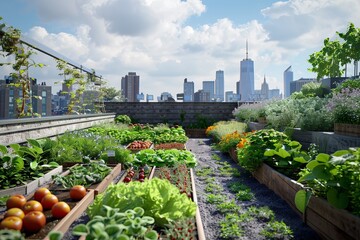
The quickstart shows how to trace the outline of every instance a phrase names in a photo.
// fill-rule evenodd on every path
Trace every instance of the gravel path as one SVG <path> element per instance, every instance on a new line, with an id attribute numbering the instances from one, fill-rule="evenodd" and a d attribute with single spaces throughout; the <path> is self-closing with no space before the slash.
<path id="1" fill-rule="evenodd" d="M 279 197 L 265 186 L 261 184 L 248 173 L 239 166 L 233 162 L 229 155 L 220 152 L 215 150 L 211 147 L 212 143 L 210 139 L 189 139 L 186 145 L 187 149 L 193 152 L 196 156 L 198 161 L 198 165 L 195 169 L 196 187 L 198 202 L 205 233 L 206 239 L 210 240 L 221 239 L 220 222 L 225 219 L 225 214 L 219 212 L 215 204 L 209 204 L 207 201 L 207 195 L 210 194 L 204 190 L 209 182 L 213 182 L 222 189 L 217 193 L 225 196 L 227 200 L 235 200 L 237 206 L 240 206 L 239 215 L 246 212 L 250 206 L 254 206 L 258 207 L 267 206 L 275 213 L 275 220 L 284 222 L 293 232 L 293 239 L 320 239 L 312 229 L 302 222 L 301 218 Z M 248 219 L 238 224 L 242 230 L 242 237 L 229 237 L 229 239 L 270 239 L 259 234 L 267 225 L 267 221 L 262 221 L 257 218 L 246 218 Z M 253 199 L 249 201 L 239 201 L 235 199 L 235 194 L 230 191 L 228 184 L 235 182 L 240 182 L 249 187 L 254 195 Z M 237 169 L 238 173 L 232 176 L 225 176 L 221 172 L 221 168 L 228 163 L 233 168 Z M 204 176 L 199 176 L 203 168 L 210 168 L 214 170 L 212 175 Z M 280 238 L 276 239 L 291 239 L 291 237 Z M 205 181 L 213 176 L 212 181 Z"/>

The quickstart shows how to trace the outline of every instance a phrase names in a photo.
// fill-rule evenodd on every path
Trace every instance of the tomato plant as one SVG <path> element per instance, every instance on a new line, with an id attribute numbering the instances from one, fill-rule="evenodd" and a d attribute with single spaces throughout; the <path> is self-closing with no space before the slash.
<path id="1" fill-rule="evenodd" d="M 24 212 L 26 214 L 32 211 L 38 211 L 42 212 L 43 211 L 43 207 L 42 207 L 41 203 L 35 200 L 31 200 L 27 202 L 26 202 L 22 209 Z"/>
<path id="2" fill-rule="evenodd" d="M 16 195 L 13 195 L 8 199 L 6 203 L 7 209 L 14 208 L 22 208 L 25 204 L 27 202 L 26 198 L 22 195 L 18 194 L 14 194 Z"/>
<path id="3" fill-rule="evenodd" d="M 51 209 L 53 206 L 54 205 L 59 202 L 57 196 L 56 196 L 52 194 L 47 194 L 47 195 L 43 197 L 41 201 L 41 205 L 42 205 L 44 209 Z"/>
<path id="4" fill-rule="evenodd" d="M 21 230 L 22 228 L 23 223 L 21 218 L 14 216 L 10 216 L 1 221 L 0 226 L 1 229 L 6 229 Z"/>
<path id="5" fill-rule="evenodd" d="M 38 188 L 35 192 L 34 195 L 34 199 L 39 202 L 41 202 L 42 198 L 48 194 L 52 193 L 50 191 L 50 190 L 44 187 L 40 187 L 42 188 Z"/>
<path id="6" fill-rule="evenodd" d="M 58 202 L 53 206 L 51 210 L 52 214 L 53 217 L 58 218 L 62 218 L 66 216 L 70 211 L 71 210 L 69 205 L 65 202 Z"/>
<path id="7" fill-rule="evenodd" d="M 32 211 L 28 213 L 27 213 L 24 218 L 23 221 L 23 226 L 26 232 L 37 232 L 39 231 L 45 226 L 46 222 L 46 216 L 40 211 Z"/>
<path id="8" fill-rule="evenodd" d="M 80 185 L 77 185 L 73 186 L 70 190 L 70 198 L 74 200 L 80 200 L 87 194 L 86 189 L 84 186 Z"/>
<path id="9" fill-rule="evenodd" d="M 12 209 L 8 209 L 6 212 L 4 217 L 6 218 L 7 217 L 13 216 L 18 217 L 22 219 L 24 218 L 25 214 L 22 210 L 23 209 L 17 208 L 10 208 Z"/>

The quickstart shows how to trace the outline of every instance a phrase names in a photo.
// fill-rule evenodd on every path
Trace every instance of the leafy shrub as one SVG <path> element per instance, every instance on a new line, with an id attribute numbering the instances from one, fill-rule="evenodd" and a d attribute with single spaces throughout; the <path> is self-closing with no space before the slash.
<path id="1" fill-rule="evenodd" d="M 333 92 L 338 93 L 340 93 L 342 90 L 347 89 L 352 90 L 356 89 L 360 89 L 360 79 L 348 79 L 339 84 L 334 90 L 333 88 Z"/>
<path id="2" fill-rule="evenodd" d="M 223 136 L 222 137 L 220 141 L 217 145 L 218 149 L 222 152 L 229 152 L 231 148 L 236 148 L 236 146 L 241 140 L 244 136 L 245 135 L 240 133 L 236 131 L 235 132 L 227 134 Z"/>
<path id="3" fill-rule="evenodd" d="M 322 153 L 318 154 L 316 158 L 308 163 L 304 169 L 300 173 L 299 182 L 305 182 L 310 187 L 313 194 L 326 198 L 330 204 L 337 208 L 343 209 L 347 208 L 355 214 L 360 216 L 360 207 L 359 203 L 360 193 L 360 183 L 359 179 L 360 165 L 360 148 L 351 148 L 348 150 L 341 150 L 330 155 Z M 303 199 L 302 200 L 304 203 L 306 195 L 302 195 Z"/>
<path id="4" fill-rule="evenodd" d="M 324 98 L 325 96 L 326 95 L 330 93 L 330 90 L 325 87 L 322 83 L 318 82 L 310 82 L 308 83 L 303 85 L 301 89 L 301 93 L 302 93 L 304 97 L 317 97 Z"/>
<path id="5" fill-rule="evenodd" d="M 236 120 L 242 122 L 246 122 L 246 123 L 250 122 L 257 121 L 259 117 L 266 117 L 266 113 L 265 112 L 266 106 L 268 103 L 268 101 L 262 101 L 264 102 L 249 104 L 245 103 L 240 106 L 239 107 L 234 109 L 232 113 Z"/>
<path id="6" fill-rule="evenodd" d="M 132 122 L 130 117 L 127 115 L 120 115 L 116 116 L 114 120 L 116 124 L 117 123 L 130 124 L 132 123 L 130 122 Z"/>
<path id="7" fill-rule="evenodd" d="M 287 137 L 284 133 L 271 129 L 264 129 L 262 130 L 256 131 L 247 135 L 246 140 L 242 146 L 238 146 L 237 151 L 237 155 L 239 164 L 247 170 L 251 172 L 255 171 L 265 161 L 267 157 L 263 155 L 267 148 L 273 148 L 275 144 L 284 143 L 291 141 Z"/>
<path id="8" fill-rule="evenodd" d="M 360 124 L 360 88 L 353 89 L 349 88 L 343 88 L 339 92 L 334 94 L 327 105 L 328 111 L 333 114 L 334 122 L 339 123 Z"/>

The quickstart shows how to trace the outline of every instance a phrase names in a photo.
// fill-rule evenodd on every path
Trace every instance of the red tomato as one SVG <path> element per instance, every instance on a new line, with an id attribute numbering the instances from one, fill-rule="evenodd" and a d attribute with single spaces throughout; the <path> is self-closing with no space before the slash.
<path id="1" fill-rule="evenodd" d="M 35 192 L 34 195 L 34 199 L 39 202 L 41 202 L 42 198 L 48 194 L 52 193 L 50 191 L 50 190 L 44 187 L 40 187 L 42 188 L 38 188 Z"/>
<path id="2" fill-rule="evenodd" d="M 21 210 L 23 209 L 17 208 L 10 208 L 12 209 L 8 209 L 5 214 L 5 218 L 8 217 L 12 216 L 19 217 L 21 219 L 23 219 L 25 215 L 25 213 Z"/>
<path id="3" fill-rule="evenodd" d="M 70 211 L 70 206 L 65 202 L 58 202 L 53 206 L 51 210 L 52 214 L 53 217 L 58 218 L 62 218 L 66 216 Z"/>
<path id="4" fill-rule="evenodd" d="M 1 221 L 0 225 L 0 229 L 6 229 L 21 230 L 22 228 L 23 222 L 21 218 L 14 216 L 10 216 Z"/>
<path id="5" fill-rule="evenodd" d="M 6 203 L 7 209 L 14 208 L 22 208 L 25 204 L 27 202 L 26 198 L 22 195 L 18 194 L 14 195 L 13 195 L 8 199 Z"/>
<path id="6" fill-rule="evenodd" d="M 25 215 L 25 216 L 23 220 L 23 226 L 26 232 L 37 232 L 39 231 L 45 226 L 46 222 L 46 216 L 40 211 L 32 211 Z"/>
<path id="7" fill-rule="evenodd" d="M 53 205 L 56 205 L 54 204 L 58 203 L 58 199 L 57 196 L 56 196 L 52 194 L 48 194 L 44 196 L 41 201 L 41 204 L 44 209 L 51 209 Z"/>
<path id="8" fill-rule="evenodd" d="M 22 209 L 24 212 L 26 214 L 32 211 L 38 211 L 42 212 L 43 211 L 43 207 L 42 207 L 41 203 L 35 200 L 31 200 L 27 202 L 26 203 L 23 207 Z"/>
<path id="9" fill-rule="evenodd" d="M 70 198 L 74 200 L 80 200 L 87 194 L 86 189 L 85 187 L 80 185 L 75 185 L 77 186 L 73 186 L 70 191 Z"/>

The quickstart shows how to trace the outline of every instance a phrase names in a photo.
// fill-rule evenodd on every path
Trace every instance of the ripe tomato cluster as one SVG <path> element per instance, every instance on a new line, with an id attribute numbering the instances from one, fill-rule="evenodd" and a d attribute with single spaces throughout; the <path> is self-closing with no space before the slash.
<path id="1" fill-rule="evenodd" d="M 50 210 L 53 218 L 60 219 L 66 216 L 71 211 L 70 206 L 66 202 L 60 201 L 56 195 L 52 194 L 49 189 L 43 187 L 36 190 L 32 200 L 27 200 L 24 195 L 17 194 L 10 196 L 6 203 L 7 210 L 0 224 L 0 229 L 10 229 L 33 233 L 40 231 L 46 224 L 46 217 L 43 211 L 46 210 Z M 72 188 L 69 193 L 71 198 L 75 200 L 81 200 L 87 193 L 85 187 L 79 185 Z"/>
<path id="2" fill-rule="evenodd" d="M 127 172 L 127 174 L 124 179 L 124 180 L 122 181 L 126 183 L 131 182 L 135 175 L 135 170 L 134 172 L 133 168 L 130 168 Z M 140 168 L 139 171 L 139 173 L 137 177 L 138 177 L 138 181 L 143 182 L 145 179 L 145 173 L 144 168 Z"/>

